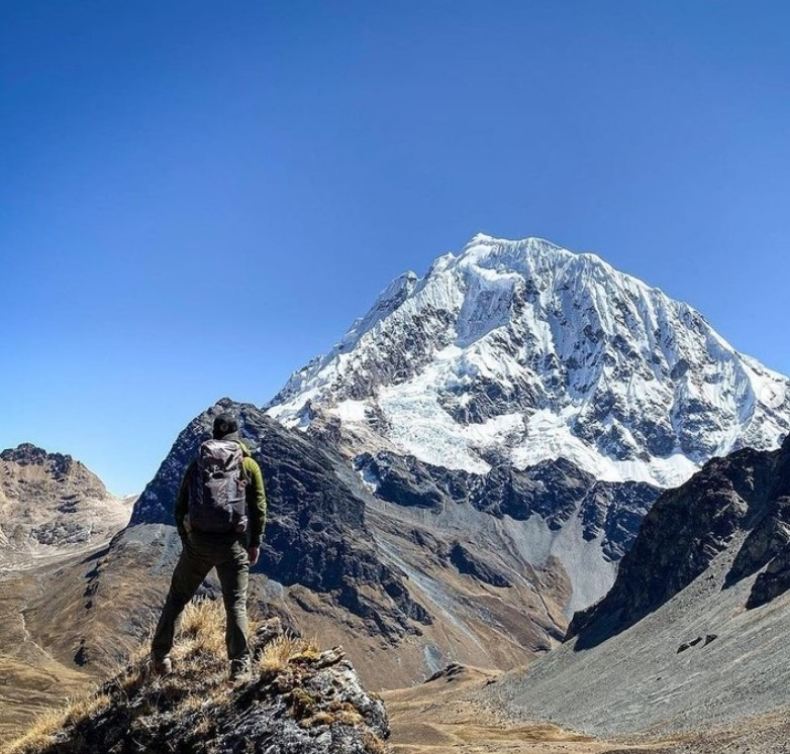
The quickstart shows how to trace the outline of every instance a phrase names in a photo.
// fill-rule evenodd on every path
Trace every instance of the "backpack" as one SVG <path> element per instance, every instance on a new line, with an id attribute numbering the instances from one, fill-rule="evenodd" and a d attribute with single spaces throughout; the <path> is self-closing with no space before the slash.
<path id="1" fill-rule="evenodd" d="M 216 533 L 245 532 L 247 527 L 246 475 L 243 465 L 244 454 L 238 441 L 209 439 L 200 446 L 192 477 L 189 496 L 189 519 L 191 527 L 202 532 Z"/>

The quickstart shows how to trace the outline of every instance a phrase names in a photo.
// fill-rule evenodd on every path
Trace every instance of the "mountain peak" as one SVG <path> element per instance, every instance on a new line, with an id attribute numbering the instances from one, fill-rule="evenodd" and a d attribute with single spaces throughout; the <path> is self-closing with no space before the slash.
<path id="1" fill-rule="evenodd" d="M 514 258 L 524 258 L 530 255 L 539 255 L 544 254 L 566 256 L 578 256 L 578 255 L 546 239 L 531 236 L 520 239 L 509 239 L 497 237 L 482 233 L 477 233 L 466 243 L 459 255 L 458 259 L 480 259 L 493 255 L 501 259 Z"/>
<path id="2" fill-rule="evenodd" d="M 5 546 L 0 555 L 0 566 L 12 562 L 23 562 L 32 555 L 44 553 L 51 554 L 54 548 L 67 550 L 83 547 L 92 542 L 98 542 L 119 530 L 129 520 L 129 503 L 108 493 L 102 481 L 81 462 L 66 454 L 51 453 L 31 443 L 23 443 L 0 452 L 0 530 Z"/>
<path id="3" fill-rule="evenodd" d="M 507 239 L 479 233 L 467 242 L 457 260 L 468 264 L 482 264 L 486 266 L 494 265 L 500 269 L 507 269 L 534 274 L 536 269 L 552 267 L 559 273 L 567 268 L 582 270 L 594 270 L 604 276 L 610 276 L 620 283 L 632 284 L 646 290 L 659 290 L 628 274 L 616 269 L 596 253 L 572 251 L 549 240 L 540 237 L 530 236 L 520 239 Z"/>
<path id="4" fill-rule="evenodd" d="M 471 247 L 484 245 L 491 246 L 510 246 L 525 250 L 529 250 L 541 248 L 551 248 L 572 253 L 574 253 L 544 238 L 535 236 L 529 236 L 519 239 L 510 239 L 499 237 L 484 233 L 478 232 L 464 245 L 464 252 Z"/>
<path id="5" fill-rule="evenodd" d="M 411 274 L 397 278 L 378 298 L 369 313 L 354 323 L 338 347 L 298 372 L 268 406 L 270 414 L 290 425 L 308 426 L 316 421 L 339 421 L 353 452 L 384 450 L 411 454 L 427 463 L 486 474 L 491 453 L 507 457 L 518 469 L 563 456 L 602 480 L 637 480 L 670 487 L 685 481 L 706 459 L 746 445 L 764 449 L 775 448 L 790 427 L 790 381 L 734 350 L 694 309 L 617 270 L 593 253 L 578 254 L 539 238 L 508 240 L 479 233 L 457 254 L 440 255 L 422 280 Z"/>
<path id="6" fill-rule="evenodd" d="M 23 465 L 42 465 L 49 461 L 64 471 L 68 469 L 75 460 L 69 455 L 58 453 L 51 453 L 40 447 L 28 442 L 23 442 L 15 448 L 9 448 L 0 452 L 0 460 L 17 463 Z"/>

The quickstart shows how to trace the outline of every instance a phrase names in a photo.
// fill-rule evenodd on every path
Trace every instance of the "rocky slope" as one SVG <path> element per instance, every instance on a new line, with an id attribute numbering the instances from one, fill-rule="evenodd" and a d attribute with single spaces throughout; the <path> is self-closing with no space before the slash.
<path id="1" fill-rule="evenodd" d="M 738 751 L 748 749 L 749 719 L 768 716 L 786 722 L 790 711 L 790 651 L 786 640 L 790 629 L 790 506 L 790 439 L 777 451 L 742 450 L 711 462 L 680 489 L 666 491 L 651 509 L 631 550 L 624 558 L 614 587 L 601 602 L 574 617 L 567 643 L 526 670 L 509 673 L 485 693 L 494 709 L 506 709 L 515 719 L 550 719 L 589 733 L 693 732 L 721 726 L 741 730 Z M 785 751 L 786 740 L 762 740 L 760 752 Z"/>
<path id="2" fill-rule="evenodd" d="M 584 646 L 603 635 L 591 629 L 606 626 L 605 631 L 618 631 L 628 627 L 659 607 L 705 572 L 720 553 L 730 550 L 734 557 L 723 586 L 727 590 L 748 577 L 754 577 L 744 607 L 749 609 L 766 604 L 790 589 L 790 439 L 778 451 L 768 453 L 745 449 L 723 459 L 715 459 L 681 488 L 667 492 L 645 520 L 635 546 L 623 559 L 619 577 L 613 588 L 600 603 L 576 615 L 569 629 L 569 637 L 584 633 Z"/>
<path id="3" fill-rule="evenodd" d="M 229 684 L 224 656 L 224 613 L 220 603 L 201 602 L 186 609 L 173 658 L 175 671 L 167 677 L 151 677 L 144 658 L 145 647 L 125 669 L 103 684 L 93 695 L 74 702 L 35 725 L 25 736 L 3 748 L 3 754 L 81 754 L 87 750 L 128 754 L 140 752 L 178 751 L 184 754 L 218 754 L 243 751 L 256 754 L 381 754 L 390 729 L 382 701 L 367 694 L 339 647 L 322 652 L 310 643 L 284 633 L 276 617 L 253 628 L 251 644 L 254 654 L 252 678 L 242 683 Z"/>
<path id="4" fill-rule="evenodd" d="M 356 321 L 334 349 L 297 372 L 269 405 L 269 413 L 286 424 L 322 430 L 333 428 L 352 454 L 387 450 L 448 468 L 484 473 L 491 468 L 491 453 L 520 469 L 563 457 L 601 480 L 641 480 L 665 487 L 682 483 L 706 460 L 744 446 L 765 449 L 775 448 L 790 426 L 790 396 L 787 379 L 732 349 L 694 309 L 615 269 L 593 254 L 576 254 L 537 238 L 509 241 L 479 234 L 457 255 L 439 256 L 423 279 L 410 272 L 393 281 L 363 318 Z"/>
<path id="5" fill-rule="evenodd" d="M 506 463 L 497 464 L 485 475 L 429 465 L 414 458 L 381 451 L 374 456 L 362 453 L 355 461 L 356 469 L 372 493 L 371 520 L 378 521 L 372 511 L 381 511 L 401 522 L 421 525 L 432 537 L 417 536 L 415 541 L 430 558 L 451 559 L 460 571 L 492 585 L 509 586 L 515 582 L 514 574 L 527 575 L 535 569 L 552 573 L 551 580 L 563 582 L 562 593 L 552 595 L 567 616 L 601 598 L 611 586 L 619 559 L 630 546 L 642 519 L 660 491 L 644 482 L 601 482 L 564 459 L 543 462 L 522 471 Z M 385 542 L 387 526 L 377 524 L 373 527 L 380 541 Z M 452 547 L 441 549 L 430 539 L 449 542 Z M 390 550 L 401 553 L 404 547 L 392 541 Z M 538 584 L 535 591 L 549 595 L 551 590 Z M 401 541 L 409 530 L 404 524 L 398 531 Z M 412 567 L 424 571 L 418 560 Z M 457 604 L 453 610 L 465 612 Z"/>
<path id="6" fill-rule="evenodd" d="M 635 482 L 615 483 L 600 481 L 563 458 L 519 470 L 506 463 L 494 466 L 488 474 L 482 475 L 425 464 L 413 457 L 381 452 L 374 456 L 363 454 L 356 459 L 356 466 L 365 480 L 375 480 L 372 485 L 378 498 L 403 506 L 413 506 L 439 512 L 451 505 L 466 505 L 500 519 L 508 517 L 516 521 L 527 521 L 534 516 L 539 517 L 552 532 L 561 529 L 576 515 L 584 542 L 599 542 L 603 557 L 611 561 L 618 560 L 628 550 L 643 517 L 658 494 L 656 489 L 648 484 Z"/>
<path id="7" fill-rule="evenodd" d="M 87 547 L 107 540 L 128 522 L 132 500 L 116 498 L 108 492 L 99 478 L 78 461 L 67 455 L 47 452 L 28 443 L 0 452 L 0 569 L 23 565 L 34 556 L 50 556 Z"/>

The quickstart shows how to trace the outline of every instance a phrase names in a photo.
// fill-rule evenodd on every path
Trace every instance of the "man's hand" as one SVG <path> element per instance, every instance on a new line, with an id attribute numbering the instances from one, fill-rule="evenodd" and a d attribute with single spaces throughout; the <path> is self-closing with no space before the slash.
<path id="1" fill-rule="evenodd" d="M 251 547 L 246 551 L 248 552 L 249 562 L 250 565 L 253 566 L 258 562 L 260 552 L 259 551 L 259 547 Z"/>

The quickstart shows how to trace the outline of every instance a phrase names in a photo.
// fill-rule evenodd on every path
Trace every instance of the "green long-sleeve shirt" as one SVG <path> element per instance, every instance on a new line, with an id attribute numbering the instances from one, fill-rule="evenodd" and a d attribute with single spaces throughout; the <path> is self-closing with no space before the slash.
<path id="1" fill-rule="evenodd" d="M 263 477 L 260 467 L 250 454 L 244 443 L 240 442 L 244 454 L 243 467 L 248 480 L 246 492 L 249 526 L 249 545 L 253 547 L 259 547 L 265 529 L 267 514 L 267 502 Z M 183 478 L 176 501 L 174 515 L 177 528 L 180 536 L 185 537 L 187 533 L 185 519 L 188 513 L 191 478 L 195 468 L 194 460 L 188 467 Z"/>

